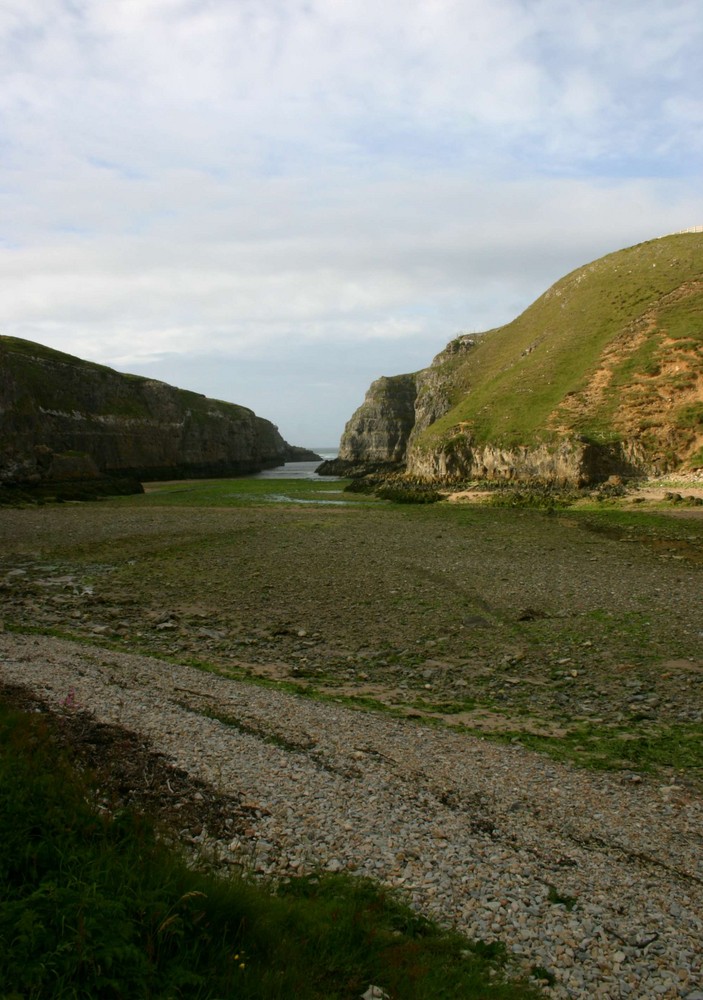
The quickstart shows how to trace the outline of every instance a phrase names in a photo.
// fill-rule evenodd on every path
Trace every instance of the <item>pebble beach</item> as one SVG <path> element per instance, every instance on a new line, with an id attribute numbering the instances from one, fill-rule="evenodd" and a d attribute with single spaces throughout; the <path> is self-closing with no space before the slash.
<path id="1" fill-rule="evenodd" d="M 415 908 L 478 939 L 503 941 L 519 967 L 544 973 L 544 995 L 562 998 L 703 998 L 703 800 L 695 789 L 626 772 L 600 773 L 563 765 L 518 745 L 492 743 L 459 732 L 308 699 L 144 656 L 86 647 L 63 639 L 0 632 L 0 677 L 5 684 L 24 685 L 57 711 L 76 710 L 142 735 L 158 753 L 209 785 L 248 804 L 249 823 L 233 837 L 213 838 L 205 827 L 190 843 L 224 868 L 243 868 L 261 877 L 277 879 L 317 870 L 357 872 L 402 892 Z"/>

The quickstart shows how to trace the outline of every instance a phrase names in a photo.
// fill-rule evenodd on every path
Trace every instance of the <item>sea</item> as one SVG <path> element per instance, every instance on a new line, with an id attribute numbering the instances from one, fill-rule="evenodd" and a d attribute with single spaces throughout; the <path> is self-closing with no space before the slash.
<path id="1" fill-rule="evenodd" d="M 332 476 L 319 476 L 314 472 L 321 464 L 320 460 L 311 462 L 289 462 L 277 467 L 265 470 L 246 478 L 263 479 L 289 479 L 325 481 L 336 481 L 340 477 Z M 337 448 L 313 448 L 312 450 L 321 456 L 321 461 L 330 460 L 336 458 L 338 454 Z"/>

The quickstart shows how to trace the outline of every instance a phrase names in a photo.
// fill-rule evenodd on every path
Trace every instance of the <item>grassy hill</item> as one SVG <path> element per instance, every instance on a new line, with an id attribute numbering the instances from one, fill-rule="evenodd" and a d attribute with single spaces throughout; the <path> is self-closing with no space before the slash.
<path id="1" fill-rule="evenodd" d="M 477 337 L 474 349 L 447 355 L 437 373 L 452 408 L 412 440 L 411 447 L 418 454 L 447 450 L 456 439 L 504 448 L 533 447 L 575 436 L 598 445 L 624 442 L 637 447 L 664 467 L 703 465 L 703 233 L 686 233 L 653 240 L 606 256 L 566 275 L 512 322 Z"/>

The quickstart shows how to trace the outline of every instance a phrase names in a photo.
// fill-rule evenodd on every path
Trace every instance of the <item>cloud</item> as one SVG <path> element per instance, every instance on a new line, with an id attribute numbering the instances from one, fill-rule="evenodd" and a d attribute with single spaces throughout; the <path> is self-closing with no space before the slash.
<path id="1" fill-rule="evenodd" d="M 292 371 L 308 397 L 309 439 L 336 438 L 350 394 L 360 399 L 369 378 L 424 365 L 458 329 L 482 329 L 509 320 L 563 273 L 609 250 L 703 221 L 700 193 L 701 99 L 698 64 L 702 32 L 698 0 L 623 0 L 615 6 L 602 0 L 358 0 L 187 0 L 6 0 L 0 11 L 0 317 L 3 331 L 77 354 L 181 382 L 222 397 L 243 389 L 257 412 L 272 402 L 286 434 L 286 401 L 298 425 L 303 400 L 292 392 Z"/>
<path id="2" fill-rule="evenodd" d="M 374 155 L 377 131 L 431 137 L 448 132 L 459 144 L 481 138 L 488 128 L 493 146 L 504 152 L 532 134 L 554 144 L 566 127 L 572 136 L 600 134 L 600 148 L 636 139 L 664 124 L 667 98 L 697 89 L 696 57 L 701 31 L 696 3 L 623 2 L 616 6 L 597 1 L 520 3 L 516 0 L 369 2 L 278 2 L 199 3 L 113 0 L 110 4 L 12 3 L 5 18 L 6 108 L 16 110 L 15 124 L 30 149 L 48 133 L 74 155 L 109 152 L 108 159 L 119 164 L 126 153 L 134 169 L 160 169 L 178 157 L 183 163 L 227 171 L 226 152 L 236 165 L 260 166 L 281 150 L 283 169 L 294 169 L 321 155 L 328 163 Z M 646 119 L 630 114 L 647 105 Z"/>

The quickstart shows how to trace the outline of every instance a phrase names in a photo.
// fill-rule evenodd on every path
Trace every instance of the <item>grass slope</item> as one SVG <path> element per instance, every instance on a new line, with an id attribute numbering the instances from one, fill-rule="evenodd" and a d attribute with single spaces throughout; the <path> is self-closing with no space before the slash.
<path id="1" fill-rule="evenodd" d="M 623 387 L 660 377 L 655 389 L 660 396 L 669 391 L 680 395 L 681 405 L 670 412 L 672 426 L 695 431 L 703 421 L 700 387 L 703 369 L 703 234 L 681 234 L 654 240 L 606 256 L 565 276 L 511 323 L 483 334 L 471 352 L 447 359 L 441 373 L 448 385 L 453 408 L 418 439 L 419 450 L 433 450 L 458 433 L 469 433 L 476 442 L 511 446 L 535 444 L 570 431 L 601 442 L 621 437 L 616 414 L 623 403 Z M 600 370 L 602 386 L 594 393 L 594 381 Z M 677 362 L 669 372 L 672 351 Z"/>
<path id="2" fill-rule="evenodd" d="M 241 418 L 253 412 L 240 405 L 211 399 L 193 391 L 178 388 L 141 376 L 118 372 L 114 369 L 61 352 L 36 343 L 12 337 L 0 336 L 0 369 L 15 379 L 22 392 L 21 405 L 23 412 L 39 404 L 45 409 L 67 412 L 85 411 L 89 418 L 109 415 L 135 419 L 149 419 L 156 399 L 154 388 L 159 385 L 179 406 L 189 410 L 194 419 L 204 419 L 214 410 L 226 417 Z"/>

